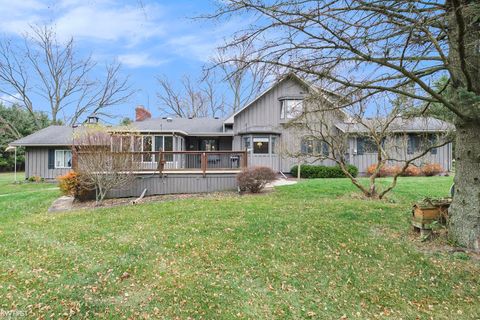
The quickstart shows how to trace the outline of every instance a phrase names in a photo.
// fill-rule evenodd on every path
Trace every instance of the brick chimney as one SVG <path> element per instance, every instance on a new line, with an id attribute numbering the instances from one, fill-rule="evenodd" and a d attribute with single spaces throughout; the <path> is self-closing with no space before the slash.
<path id="1" fill-rule="evenodd" d="M 135 121 L 143 121 L 151 118 L 151 113 L 142 105 L 140 105 L 135 108 Z"/>

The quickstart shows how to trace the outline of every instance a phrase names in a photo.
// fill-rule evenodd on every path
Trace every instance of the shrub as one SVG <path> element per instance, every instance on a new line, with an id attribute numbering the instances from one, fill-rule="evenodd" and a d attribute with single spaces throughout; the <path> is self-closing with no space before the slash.
<path id="1" fill-rule="evenodd" d="M 83 187 L 79 178 L 79 174 L 73 171 L 71 171 L 66 174 L 56 178 L 59 182 L 59 187 L 61 191 L 64 195 L 74 196 L 76 198 L 82 199 L 86 198 L 90 191 Z"/>
<path id="2" fill-rule="evenodd" d="M 394 176 L 400 173 L 402 169 L 401 165 L 390 166 L 388 165 L 384 165 L 380 170 L 378 174 L 377 173 L 377 177 L 385 177 Z M 404 172 L 399 175 L 402 176 L 418 176 L 422 175 L 423 171 L 418 167 L 414 165 L 409 165 L 405 170 Z M 378 164 L 373 164 L 367 168 L 367 172 L 370 176 L 371 175 L 375 172 L 377 165 Z"/>
<path id="3" fill-rule="evenodd" d="M 239 188 L 243 191 L 248 190 L 253 193 L 258 193 L 264 188 L 266 184 L 276 179 L 276 173 L 271 169 L 267 167 L 254 167 L 250 168 L 244 170 L 237 175 L 237 180 Z"/>
<path id="4" fill-rule="evenodd" d="M 426 164 L 422 166 L 421 170 L 424 175 L 427 176 L 434 176 L 439 174 L 444 171 L 440 164 L 436 163 L 429 163 L 431 164 Z"/>
<path id="5" fill-rule="evenodd" d="M 377 177 L 384 177 L 393 176 L 401 172 L 402 167 L 397 165 L 392 166 L 388 165 L 384 165 L 380 170 L 377 175 Z M 367 169 L 367 171 L 368 175 L 372 175 L 375 171 L 377 167 L 377 164 L 371 164 Z"/>
<path id="6" fill-rule="evenodd" d="M 310 165 L 301 165 L 301 178 L 308 178 L 306 179 L 315 178 L 345 178 L 346 176 L 340 167 L 341 166 L 332 166 Z M 355 177 L 358 175 L 358 168 L 352 165 L 348 165 L 347 169 L 350 174 Z M 291 174 L 296 177 L 298 174 L 298 166 L 296 165 L 291 168 Z"/>
<path id="7" fill-rule="evenodd" d="M 387 166 L 384 165 L 379 171 L 377 174 L 377 177 L 384 177 L 388 176 L 388 174 L 386 168 Z M 369 176 L 373 175 L 377 168 L 377 164 L 371 164 L 367 169 L 367 173 Z"/>
<path id="8" fill-rule="evenodd" d="M 45 181 L 43 180 L 45 179 L 39 176 L 32 176 L 28 178 L 28 181 L 31 182 L 35 182 L 37 183 Z"/>
<path id="9" fill-rule="evenodd" d="M 414 165 L 409 165 L 406 169 L 401 175 L 402 176 L 419 176 L 422 174 L 422 170 L 418 167 Z"/>

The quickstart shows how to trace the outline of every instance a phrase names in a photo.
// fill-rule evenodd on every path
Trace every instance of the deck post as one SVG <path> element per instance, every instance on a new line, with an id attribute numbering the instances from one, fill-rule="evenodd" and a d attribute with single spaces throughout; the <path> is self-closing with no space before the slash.
<path id="1" fill-rule="evenodd" d="M 246 149 L 243 153 L 243 160 L 242 169 L 246 169 L 248 165 L 248 152 Z"/>
<path id="2" fill-rule="evenodd" d="M 164 155 L 163 151 L 159 151 L 159 161 L 158 159 L 159 163 L 158 162 L 159 173 L 160 175 L 163 174 L 165 162 L 164 159 Z"/>
<path id="3" fill-rule="evenodd" d="M 201 169 L 204 177 L 206 176 L 207 164 L 207 156 L 205 152 L 203 152 L 201 156 Z"/>

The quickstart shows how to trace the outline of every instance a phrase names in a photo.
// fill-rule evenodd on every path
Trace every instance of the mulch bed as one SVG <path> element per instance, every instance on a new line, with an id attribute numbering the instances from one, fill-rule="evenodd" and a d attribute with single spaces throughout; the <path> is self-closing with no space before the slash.
<path id="1" fill-rule="evenodd" d="M 154 202 L 164 202 L 181 200 L 186 199 L 195 199 L 199 198 L 206 199 L 211 199 L 227 197 L 261 196 L 273 192 L 273 189 L 263 189 L 262 192 L 256 194 L 248 193 L 243 193 L 239 194 L 238 192 L 231 191 L 208 193 L 186 194 L 176 194 L 162 195 L 146 196 L 141 200 L 140 204 Z M 137 198 L 131 197 L 129 198 L 121 198 L 105 199 L 101 205 L 96 205 L 95 200 L 80 201 L 76 200 L 73 203 L 72 210 L 81 209 L 86 209 L 105 208 L 121 206 L 132 205 L 131 202 Z"/>

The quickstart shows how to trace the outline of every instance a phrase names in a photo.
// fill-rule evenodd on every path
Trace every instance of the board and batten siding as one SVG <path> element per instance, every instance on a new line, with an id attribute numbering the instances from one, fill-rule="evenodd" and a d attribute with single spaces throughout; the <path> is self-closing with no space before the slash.
<path id="1" fill-rule="evenodd" d="M 164 176 L 157 174 L 148 174 L 138 175 L 132 184 L 120 189 L 113 190 L 106 195 L 110 198 L 127 197 L 137 197 L 141 195 L 144 189 L 147 189 L 146 195 L 182 194 L 195 193 L 202 193 L 234 190 L 237 188 L 236 173 L 215 174 L 209 173 L 205 177 L 201 174 L 193 174 L 171 173 Z"/>
<path id="2" fill-rule="evenodd" d="M 308 96 L 309 90 L 306 86 L 294 79 L 286 78 L 257 100 L 250 106 L 235 116 L 234 121 L 234 129 L 233 150 L 242 150 L 242 136 L 246 134 L 256 136 L 269 135 L 277 133 L 277 154 L 275 166 L 279 171 L 286 172 L 290 172 L 290 169 L 300 161 L 297 157 L 288 156 L 300 152 L 301 142 L 304 136 L 309 134 L 306 132 L 301 132 L 297 129 L 289 128 L 285 127 L 286 121 L 280 118 L 281 104 L 281 98 L 304 98 Z M 270 166 L 270 159 L 263 156 L 258 156 L 249 152 L 248 161 L 249 166 L 265 165 Z M 305 163 L 330 166 L 336 164 L 331 160 L 315 161 L 314 157 L 301 160 Z M 332 112 L 332 119 L 339 119 L 339 115 Z M 262 135 L 262 131 L 267 133 Z"/>
<path id="3" fill-rule="evenodd" d="M 235 116 L 234 121 L 234 134 L 237 135 L 255 128 L 269 128 L 275 130 L 284 131 L 280 117 L 281 104 L 279 99 L 283 97 L 305 97 L 308 93 L 308 89 L 300 84 L 299 82 L 289 79 L 285 79 L 257 100 L 250 106 Z"/>
<path id="4" fill-rule="evenodd" d="M 25 173 L 26 179 L 34 176 L 38 176 L 45 179 L 55 179 L 59 176 L 63 175 L 72 170 L 68 168 L 49 169 L 48 161 L 48 157 L 49 149 L 60 150 L 69 150 L 72 148 L 68 146 L 58 146 L 49 148 L 47 147 L 26 147 L 25 154 Z"/>
<path id="5" fill-rule="evenodd" d="M 439 163 L 443 169 L 449 173 L 452 169 L 451 165 L 452 163 L 452 144 L 450 143 L 446 145 L 438 148 L 436 154 L 429 153 L 413 162 L 415 165 L 420 166 L 426 163 Z M 349 140 L 349 162 L 357 167 L 360 173 L 366 173 L 369 166 L 377 163 L 377 153 L 367 153 L 360 155 L 356 154 L 357 146 L 357 138 L 352 136 Z M 402 149 L 403 155 L 398 152 L 394 157 L 398 159 L 408 159 L 419 155 L 421 152 L 411 155 L 406 156 L 407 147 L 403 145 Z M 398 165 L 399 163 L 391 160 L 388 165 Z"/>

